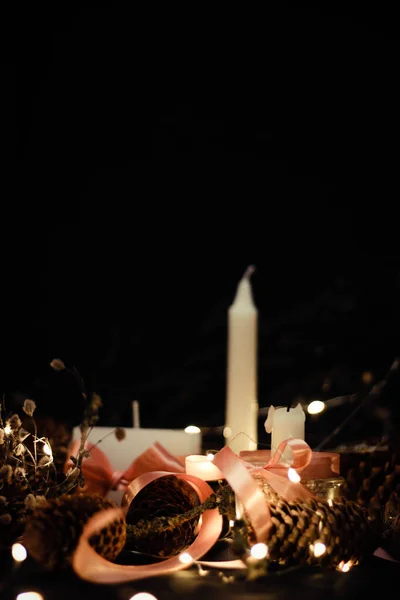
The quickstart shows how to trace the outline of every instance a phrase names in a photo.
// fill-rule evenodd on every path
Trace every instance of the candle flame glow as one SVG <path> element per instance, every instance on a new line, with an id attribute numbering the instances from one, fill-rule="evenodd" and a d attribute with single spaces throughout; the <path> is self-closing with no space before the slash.
<path id="1" fill-rule="evenodd" d="M 189 434 L 199 434 L 201 431 L 199 427 L 192 425 L 185 427 L 184 431 Z"/>
<path id="2" fill-rule="evenodd" d="M 180 562 L 187 565 L 192 563 L 193 562 L 193 558 L 192 557 L 188 552 L 183 552 L 179 557 Z"/>
<path id="3" fill-rule="evenodd" d="M 254 545 L 251 548 L 250 552 L 253 557 L 258 559 L 262 559 L 266 557 L 268 553 L 268 548 L 266 544 L 262 543 L 258 543 Z"/>
<path id="4" fill-rule="evenodd" d="M 291 468 L 289 468 L 288 471 L 288 477 L 291 482 L 296 483 L 300 482 L 301 478 L 300 476 L 295 469 Z"/>
<path id="5" fill-rule="evenodd" d="M 325 403 L 321 401 L 317 400 L 314 400 L 308 405 L 307 410 L 309 414 L 318 414 L 322 412 L 326 407 Z"/>
<path id="6" fill-rule="evenodd" d="M 26 549 L 23 545 L 19 543 L 16 543 L 12 545 L 12 547 L 11 551 L 13 559 L 17 562 L 23 562 L 27 557 L 27 553 Z"/>

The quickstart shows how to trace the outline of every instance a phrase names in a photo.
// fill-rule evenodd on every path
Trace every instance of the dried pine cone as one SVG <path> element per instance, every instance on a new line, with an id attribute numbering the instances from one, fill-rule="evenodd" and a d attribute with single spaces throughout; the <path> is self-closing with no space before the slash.
<path id="1" fill-rule="evenodd" d="M 172 475 L 168 475 L 159 478 L 144 487 L 133 500 L 129 507 L 126 517 L 127 524 L 139 526 L 144 521 L 152 521 L 159 517 L 169 518 L 183 513 L 201 504 L 197 494 L 189 483 Z M 197 533 L 196 529 L 200 517 L 195 517 L 177 526 L 161 531 L 150 533 L 141 539 L 129 538 L 127 542 L 127 548 L 157 557 L 168 557 L 176 555 L 192 543 Z"/>
<path id="2" fill-rule="evenodd" d="M 24 533 L 24 543 L 30 555 L 41 565 L 48 570 L 65 569 L 70 567 L 73 553 L 76 547 L 84 526 L 94 514 L 104 509 L 118 507 L 115 503 L 110 500 L 99 495 L 75 494 L 77 495 L 67 495 L 48 500 L 45 505 L 36 509 L 26 522 Z M 99 554 L 111 561 L 115 560 L 125 545 L 126 537 L 126 526 L 123 518 L 119 518 L 91 538 L 90 543 Z"/>
<path id="3" fill-rule="evenodd" d="M 283 565 L 294 564 L 318 565 L 329 568 L 336 568 L 342 563 L 358 564 L 377 547 L 378 533 L 371 525 L 367 512 L 356 503 L 351 501 L 337 501 L 330 504 L 323 500 L 310 499 L 304 502 L 287 502 L 281 499 L 276 503 L 270 505 L 272 524 L 266 543 L 268 547 L 268 561 L 278 563 Z M 315 556 L 314 551 L 316 542 L 320 542 L 326 546 L 326 551 L 320 556 Z M 254 541 L 254 534 L 251 527 L 248 531 L 248 544 L 252 545 Z"/>
<path id="4" fill-rule="evenodd" d="M 384 466 L 370 467 L 366 462 L 361 462 L 359 466 L 353 468 L 348 471 L 344 488 L 344 493 L 347 499 L 357 502 L 359 505 L 368 509 L 370 516 L 376 519 L 384 519 L 388 510 L 396 506 L 400 509 L 400 465 L 394 465 L 388 462 Z M 396 514 L 400 514 L 399 510 Z"/>

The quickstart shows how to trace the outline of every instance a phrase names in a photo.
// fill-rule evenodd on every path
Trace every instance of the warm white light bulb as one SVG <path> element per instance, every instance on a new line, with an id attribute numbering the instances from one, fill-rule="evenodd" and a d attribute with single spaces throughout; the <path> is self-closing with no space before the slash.
<path id="1" fill-rule="evenodd" d="M 313 547 L 313 553 L 315 557 L 319 557 L 323 555 L 326 551 L 326 547 L 324 543 L 320 542 L 316 542 Z"/>
<path id="2" fill-rule="evenodd" d="M 27 557 L 27 553 L 26 549 L 23 545 L 19 543 L 16 543 L 12 545 L 12 547 L 11 551 L 13 559 L 18 562 L 23 562 Z"/>
<path id="3" fill-rule="evenodd" d="M 230 438 L 232 435 L 232 431 L 231 427 L 227 426 L 225 426 L 223 430 L 223 437 L 226 438 Z"/>
<path id="4" fill-rule="evenodd" d="M 130 598 L 130 600 L 157 600 L 156 596 L 147 592 L 139 592 Z"/>
<path id="5" fill-rule="evenodd" d="M 48 443 L 44 443 L 42 449 L 45 454 L 49 456 L 52 456 L 52 450 Z"/>
<path id="6" fill-rule="evenodd" d="M 307 410 L 309 414 L 318 414 L 322 412 L 325 408 L 325 403 L 321 401 L 317 400 L 314 400 L 308 405 Z"/>
<path id="7" fill-rule="evenodd" d="M 291 482 L 296 483 L 300 482 L 301 478 L 299 474 L 298 474 L 296 470 L 290 467 L 288 470 L 288 477 Z"/>
<path id="8" fill-rule="evenodd" d="M 258 559 L 262 559 L 266 557 L 268 553 L 268 547 L 263 543 L 258 543 L 254 545 L 251 548 L 250 552 L 253 557 Z"/>
<path id="9" fill-rule="evenodd" d="M 17 595 L 16 600 L 44 600 L 42 595 L 40 593 L 32 591 L 27 591 L 29 592 L 24 592 Z"/>
<path id="10" fill-rule="evenodd" d="M 187 426 L 184 431 L 189 434 L 199 434 L 201 431 L 199 427 L 192 425 L 188 426 Z"/>
<path id="11" fill-rule="evenodd" d="M 210 453 L 206 453 L 208 454 L 206 456 L 209 461 L 213 461 L 214 457 L 214 454 Z"/>
<path id="12" fill-rule="evenodd" d="M 7 424 L 4 428 L 4 432 L 6 435 L 10 435 L 12 430 L 10 426 L 10 425 Z"/>
<path id="13" fill-rule="evenodd" d="M 190 564 L 193 562 L 193 558 L 192 557 L 188 552 L 183 552 L 185 553 L 180 554 L 179 559 L 183 564 Z"/>

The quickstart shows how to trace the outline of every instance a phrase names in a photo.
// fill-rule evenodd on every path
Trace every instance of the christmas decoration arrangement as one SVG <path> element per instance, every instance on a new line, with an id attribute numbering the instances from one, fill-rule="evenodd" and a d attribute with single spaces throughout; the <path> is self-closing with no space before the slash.
<path id="1" fill-rule="evenodd" d="M 87 394 L 82 383 L 82 393 L 88 402 L 80 425 L 81 437 L 72 454 L 65 452 L 63 472 L 56 468 L 51 440 L 39 434 L 34 415 L 36 407 L 34 400 L 26 399 L 23 406 L 24 418 L 8 412 L 3 398 L 0 413 L 0 537 L 4 546 L 9 548 L 17 542 L 22 543 L 31 557 L 46 571 L 73 570 L 84 579 L 101 583 L 116 583 L 165 574 L 185 568 L 195 563 L 204 567 L 231 569 L 235 577 L 252 580 L 264 577 L 274 570 L 283 570 L 297 566 L 346 571 L 362 563 L 381 547 L 395 560 L 400 560 L 400 465 L 396 455 L 383 466 L 370 466 L 364 461 L 344 474 L 339 494 L 329 498 L 324 486 L 312 486 L 306 476 L 313 464 L 318 472 L 320 458 L 303 439 L 291 438 L 282 440 L 264 463 L 253 463 L 226 446 L 210 457 L 222 476 L 217 481 L 209 482 L 185 472 L 183 465 L 158 444 L 142 455 L 123 473 L 111 478 L 103 466 L 105 458 L 98 446 L 88 442 L 89 435 L 98 419 L 101 400 L 97 393 Z M 222 542 L 230 557 L 226 560 L 208 560 L 206 555 Z M 111 489 L 123 490 L 121 506 L 107 496 Z M 51 363 L 53 369 L 63 370 L 66 366 L 58 360 Z M 119 440 L 123 440 L 123 431 L 119 429 L 114 433 Z M 138 555 L 142 557 L 139 565 L 135 561 Z"/>

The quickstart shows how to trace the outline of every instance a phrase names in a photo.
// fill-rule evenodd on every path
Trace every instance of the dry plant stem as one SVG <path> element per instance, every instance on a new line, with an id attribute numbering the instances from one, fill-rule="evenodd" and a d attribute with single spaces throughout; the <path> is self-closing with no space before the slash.
<path id="1" fill-rule="evenodd" d="M 347 424 L 369 401 L 378 399 L 382 391 L 388 384 L 394 376 L 398 373 L 400 365 L 400 359 L 396 358 L 393 362 L 389 370 L 383 380 L 374 385 L 367 395 L 364 398 L 348 416 L 348 417 L 341 422 L 339 426 L 335 428 L 333 432 L 326 437 L 313 451 L 319 451 L 339 433 L 340 433 Z"/>
<path id="2" fill-rule="evenodd" d="M 212 494 L 201 504 L 185 512 L 172 517 L 158 517 L 150 521 L 141 521 L 136 525 L 127 524 L 127 534 L 135 540 L 144 538 L 151 533 L 161 533 L 170 530 L 202 514 L 206 511 L 218 508 L 221 514 L 226 514 L 228 511 L 228 503 L 233 491 L 227 486 L 222 486 L 220 490 Z"/>

